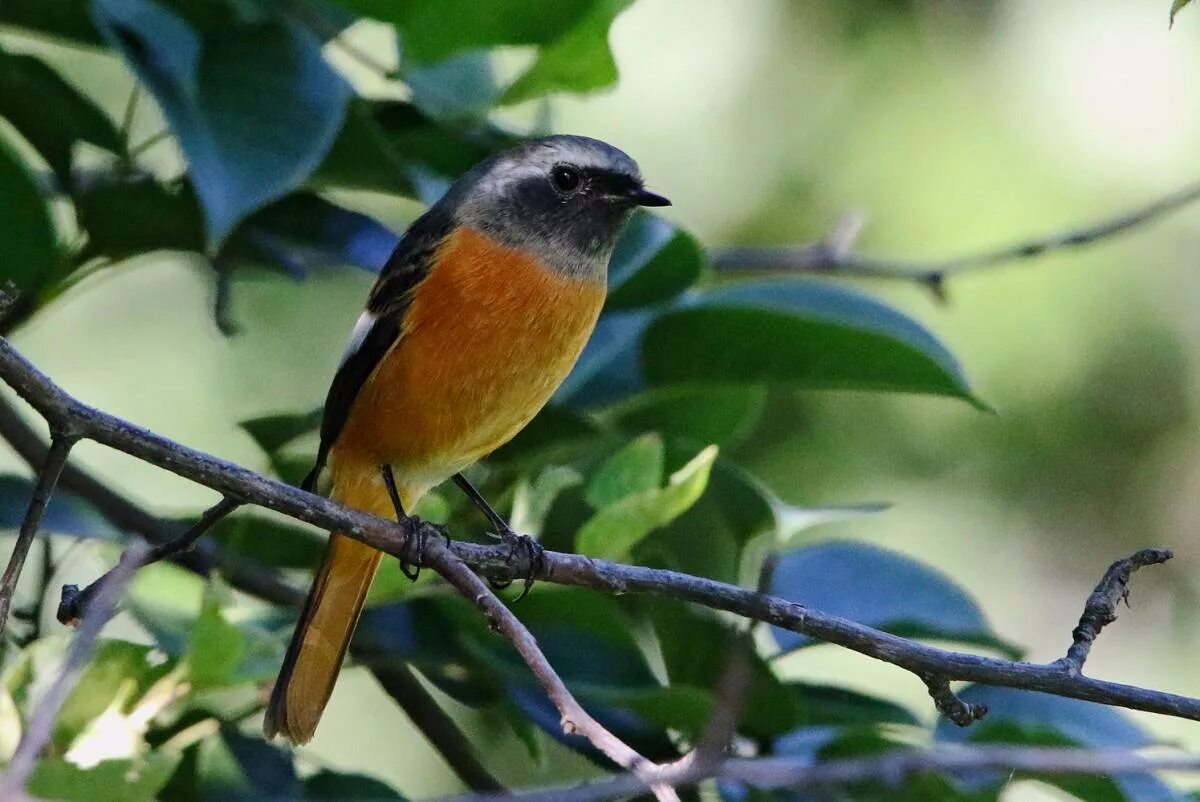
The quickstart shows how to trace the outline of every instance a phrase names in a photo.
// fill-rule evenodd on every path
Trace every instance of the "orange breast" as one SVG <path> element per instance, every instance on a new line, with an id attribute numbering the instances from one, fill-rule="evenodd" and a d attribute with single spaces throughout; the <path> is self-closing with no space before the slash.
<path id="1" fill-rule="evenodd" d="M 417 288 L 403 321 L 401 338 L 362 388 L 331 456 L 334 469 L 352 451 L 355 456 L 393 464 L 401 483 L 422 489 L 438 483 L 508 441 L 538 412 L 572 368 L 592 330 L 604 300 L 603 284 L 569 278 L 528 256 L 497 243 L 474 229 L 459 229 L 444 243 L 428 276 Z"/>

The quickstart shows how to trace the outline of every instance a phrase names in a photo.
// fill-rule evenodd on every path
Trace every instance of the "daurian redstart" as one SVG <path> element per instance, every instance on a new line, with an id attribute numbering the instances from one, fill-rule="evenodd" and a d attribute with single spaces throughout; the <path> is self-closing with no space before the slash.
<path id="1" fill-rule="evenodd" d="M 668 206 L 670 201 L 645 189 L 636 162 L 605 142 L 578 136 L 555 136 L 527 142 L 476 165 L 410 227 L 379 274 L 326 397 L 317 462 L 305 485 L 310 490 L 327 461 L 332 479 L 332 498 L 383 518 L 414 509 L 424 492 L 453 476 L 509 538 L 514 536 L 459 473 L 513 437 L 532 419 L 571 370 L 592 331 L 605 299 L 607 268 L 615 243 L 634 206 Z M 264 728 L 267 737 L 280 733 L 298 744 L 310 740 L 330 696 L 382 553 L 344 535 L 332 534 L 297 626 L 267 709 Z"/>

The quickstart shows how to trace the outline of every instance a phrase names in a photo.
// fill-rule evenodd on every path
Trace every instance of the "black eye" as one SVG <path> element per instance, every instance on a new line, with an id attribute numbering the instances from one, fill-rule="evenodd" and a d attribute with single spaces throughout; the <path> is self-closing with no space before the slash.
<path id="1" fill-rule="evenodd" d="M 555 187 L 559 192 L 564 194 L 573 192 L 580 187 L 581 177 L 577 168 L 569 165 L 558 165 L 553 168 L 551 172 L 551 178 Z"/>

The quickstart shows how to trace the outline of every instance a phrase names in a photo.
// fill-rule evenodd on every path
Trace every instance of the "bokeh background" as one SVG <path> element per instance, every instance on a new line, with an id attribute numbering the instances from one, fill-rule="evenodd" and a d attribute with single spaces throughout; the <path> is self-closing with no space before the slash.
<path id="1" fill-rule="evenodd" d="M 1166 0 L 1015 0 L 972 2 L 639 0 L 617 20 L 610 35 L 621 77 L 615 90 L 508 109 L 499 115 L 518 128 L 548 118 L 552 129 L 604 138 L 636 156 L 652 186 L 676 202 L 666 213 L 713 249 L 735 244 L 789 244 L 819 238 L 849 209 L 867 216 L 859 250 L 922 263 L 1085 224 L 1152 200 L 1200 178 L 1200 14 L 1183 13 L 1168 31 Z M 953 278 L 944 304 L 916 285 L 875 281 L 863 286 L 928 325 L 955 352 L 992 415 L 951 399 L 772 390 L 757 430 L 736 452 L 786 500 L 805 505 L 888 502 L 886 513 L 816 529 L 811 537 L 853 537 L 913 555 L 952 576 L 977 597 L 999 634 L 1026 647 L 1034 661 L 1061 655 L 1089 589 L 1111 561 L 1150 544 L 1175 549 L 1176 561 L 1136 577 L 1131 609 L 1106 632 L 1088 665 L 1093 675 L 1200 696 L 1200 431 L 1197 427 L 1200 339 L 1199 205 L 1097 245 Z M 14 341 L 37 364 L 83 400 L 198 448 L 258 469 L 266 459 L 236 423 L 256 415 L 318 405 L 372 276 L 352 268 L 320 272 L 301 284 L 268 270 L 240 269 L 233 283 L 232 314 L 241 331 L 225 338 L 213 326 L 211 272 L 199 258 L 152 256 L 82 282 L 20 330 Z M 360 670 L 350 670 L 309 753 L 314 761 L 384 777 L 414 797 L 455 790 L 455 779 Z M 795 676 L 839 681 L 926 707 L 923 688 L 905 673 L 829 647 L 786 657 L 786 670 Z M 189 510 L 210 500 L 206 491 L 119 455 L 84 446 L 79 455 L 88 466 L 156 510 Z M 56 63 L 119 114 L 130 85 L 123 69 L 82 52 L 55 53 Z M 339 198 L 402 229 L 420 207 L 362 193 Z M 1200 749 L 1196 724 L 1139 715 L 1150 731 Z M 112 549 L 83 544 L 73 558 L 105 565 Z M 1051 791 L 1028 782 L 1012 787 L 1008 799 L 1040 798 Z M 380 43 L 378 31 L 361 24 L 350 36 L 367 50 Z M 331 57 L 365 86 L 375 78 L 335 52 Z M 543 779 L 579 768 L 564 751 Z M 149 111 L 137 123 L 144 136 L 160 125 Z M 179 157 L 166 145 L 151 154 L 166 163 Z M 54 46 L 6 39 L 30 50 Z M 3 468 L 21 464 L 2 453 Z"/>

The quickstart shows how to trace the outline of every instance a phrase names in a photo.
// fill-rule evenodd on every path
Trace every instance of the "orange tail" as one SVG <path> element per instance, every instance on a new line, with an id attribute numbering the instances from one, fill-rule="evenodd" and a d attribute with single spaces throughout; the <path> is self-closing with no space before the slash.
<path id="1" fill-rule="evenodd" d="M 382 554 L 378 550 L 340 534 L 333 534 L 295 630 L 266 712 L 264 731 L 268 739 L 279 733 L 295 743 L 306 743 L 312 738 L 323 711 L 329 699 Z"/>

